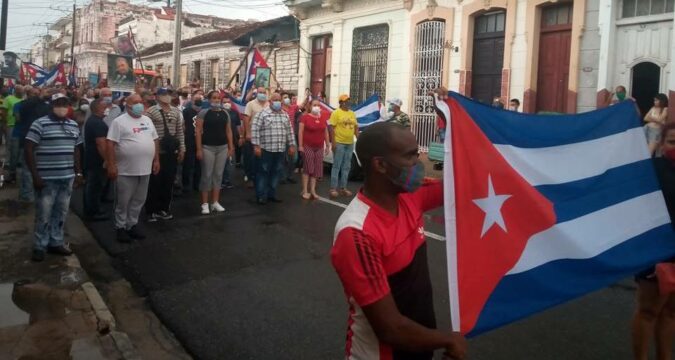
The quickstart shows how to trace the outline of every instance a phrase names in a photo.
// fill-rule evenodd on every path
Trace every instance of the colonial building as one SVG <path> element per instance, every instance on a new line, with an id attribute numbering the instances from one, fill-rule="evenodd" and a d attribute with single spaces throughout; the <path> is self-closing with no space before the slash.
<path id="1" fill-rule="evenodd" d="M 434 115 L 428 91 L 441 85 L 483 102 L 490 103 L 497 97 L 507 104 L 510 98 L 518 98 L 527 112 L 558 112 L 571 113 L 592 110 L 605 105 L 610 92 L 618 85 L 625 85 L 643 109 L 648 108 L 655 94 L 675 88 L 675 79 L 670 70 L 675 41 L 672 35 L 674 0 L 347 0 L 285 0 L 286 4 L 301 21 L 300 46 L 308 51 L 301 52 L 299 87 L 311 87 L 313 93 L 325 91 L 334 104 L 339 94 L 348 92 L 357 103 L 375 92 L 386 98 L 398 97 L 404 100 L 404 110 L 411 114 L 415 132 L 423 149 L 434 137 Z"/>
<path id="2" fill-rule="evenodd" d="M 213 89 L 226 86 L 230 79 L 233 78 L 232 85 L 238 85 L 243 78 L 244 68 L 239 66 L 249 45 L 254 42 L 261 53 L 265 56 L 274 76 L 271 81 L 271 86 L 295 92 L 298 90 L 298 62 L 299 52 L 298 41 L 299 33 L 297 21 L 293 17 L 288 16 L 258 23 L 248 23 L 186 39 L 181 42 L 181 53 L 180 82 L 177 87 L 186 86 L 193 80 L 199 80 L 204 89 Z M 141 52 L 143 64 L 147 69 L 158 71 L 166 78 L 172 78 L 172 41 L 149 47 Z"/>

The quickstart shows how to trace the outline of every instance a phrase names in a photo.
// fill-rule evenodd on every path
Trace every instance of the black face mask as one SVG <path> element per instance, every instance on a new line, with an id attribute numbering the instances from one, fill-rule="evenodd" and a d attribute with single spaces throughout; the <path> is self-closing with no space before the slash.
<path id="1" fill-rule="evenodd" d="M 199 99 L 201 100 L 196 100 L 194 101 L 194 105 L 198 107 L 201 107 L 203 103 L 203 100 Z"/>

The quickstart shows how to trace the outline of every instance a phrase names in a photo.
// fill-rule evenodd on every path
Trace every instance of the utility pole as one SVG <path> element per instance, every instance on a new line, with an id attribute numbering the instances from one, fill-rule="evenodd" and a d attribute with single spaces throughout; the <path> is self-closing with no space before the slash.
<path id="1" fill-rule="evenodd" d="M 73 3 L 72 23 L 71 38 L 72 38 L 71 43 L 71 72 L 73 71 L 73 67 L 75 62 L 74 54 L 75 38 L 76 40 L 75 34 L 76 36 L 76 0 L 74 0 Z"/>
<path id="2" fill-rule="evenodd" d="M 2 7 L 0 17 L 0 50 L 6 50 L 7 25 L 8 11 L 8 4 L 9 0 L 2 0 Z"/>
<path id="3" fill-rule="evenodd" d="M 173 68 L 172 85 L 175 89 L 179 87 L 181 65 L 180 63 L 181 39 L 182 11 L 182 0 L 174 0 L 176 16 L 175 17 L 175 29 L 173 49 Z"/>

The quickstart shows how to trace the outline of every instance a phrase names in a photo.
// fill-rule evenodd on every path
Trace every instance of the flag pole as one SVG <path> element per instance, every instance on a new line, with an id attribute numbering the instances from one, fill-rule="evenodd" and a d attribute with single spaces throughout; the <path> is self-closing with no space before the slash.
<path id="1" fill-rule="evenodd" d="M 129 33 L 130 39 L 132 42 L 134 46 L 135 51 L 137 60 L 138 60 L 141 67 L 141 74 L 145 76 L 145 71 L 139 49 L 135 41 L 135 38 L 132 31 L 131 26 L 129 26 Z M 145 82 L 145 77 L 143 79 Z"/>
<path id="2" fill-rule="evenodd" d="M 244 60 L 241 62 L 239 64 L 236 71 L 231 75 L 229 80 L 226 86 L 225 87 L 226 89 L 229 88 L 236 75 L 237 75 L 244 64 L 247 60 L 248 56 L 255 46 L 255 43 L 252 43 L 248 48 L 244 56 Z"/>

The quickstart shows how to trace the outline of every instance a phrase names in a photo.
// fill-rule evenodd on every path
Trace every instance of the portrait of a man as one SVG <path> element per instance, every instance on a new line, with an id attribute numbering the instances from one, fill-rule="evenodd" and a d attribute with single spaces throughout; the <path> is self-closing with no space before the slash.
<path id="1" fill-rule="evenodd" d="M 134 89 L 135 82 L 135 78 L 132 66 L 131 57 L 110 54 L 108 57 L 108 82 L 110 87 L 115 91 L 129 91 Z"/>
<path id="2" fill-rule="evenodd" d="M 19 72 L 20 68 L 20 61 L 18 57 L 14 52 L 8 51 L 3 51 L 3 62 L 0 68 L 0 77 L 5 78 L 18 79 Z"/>

